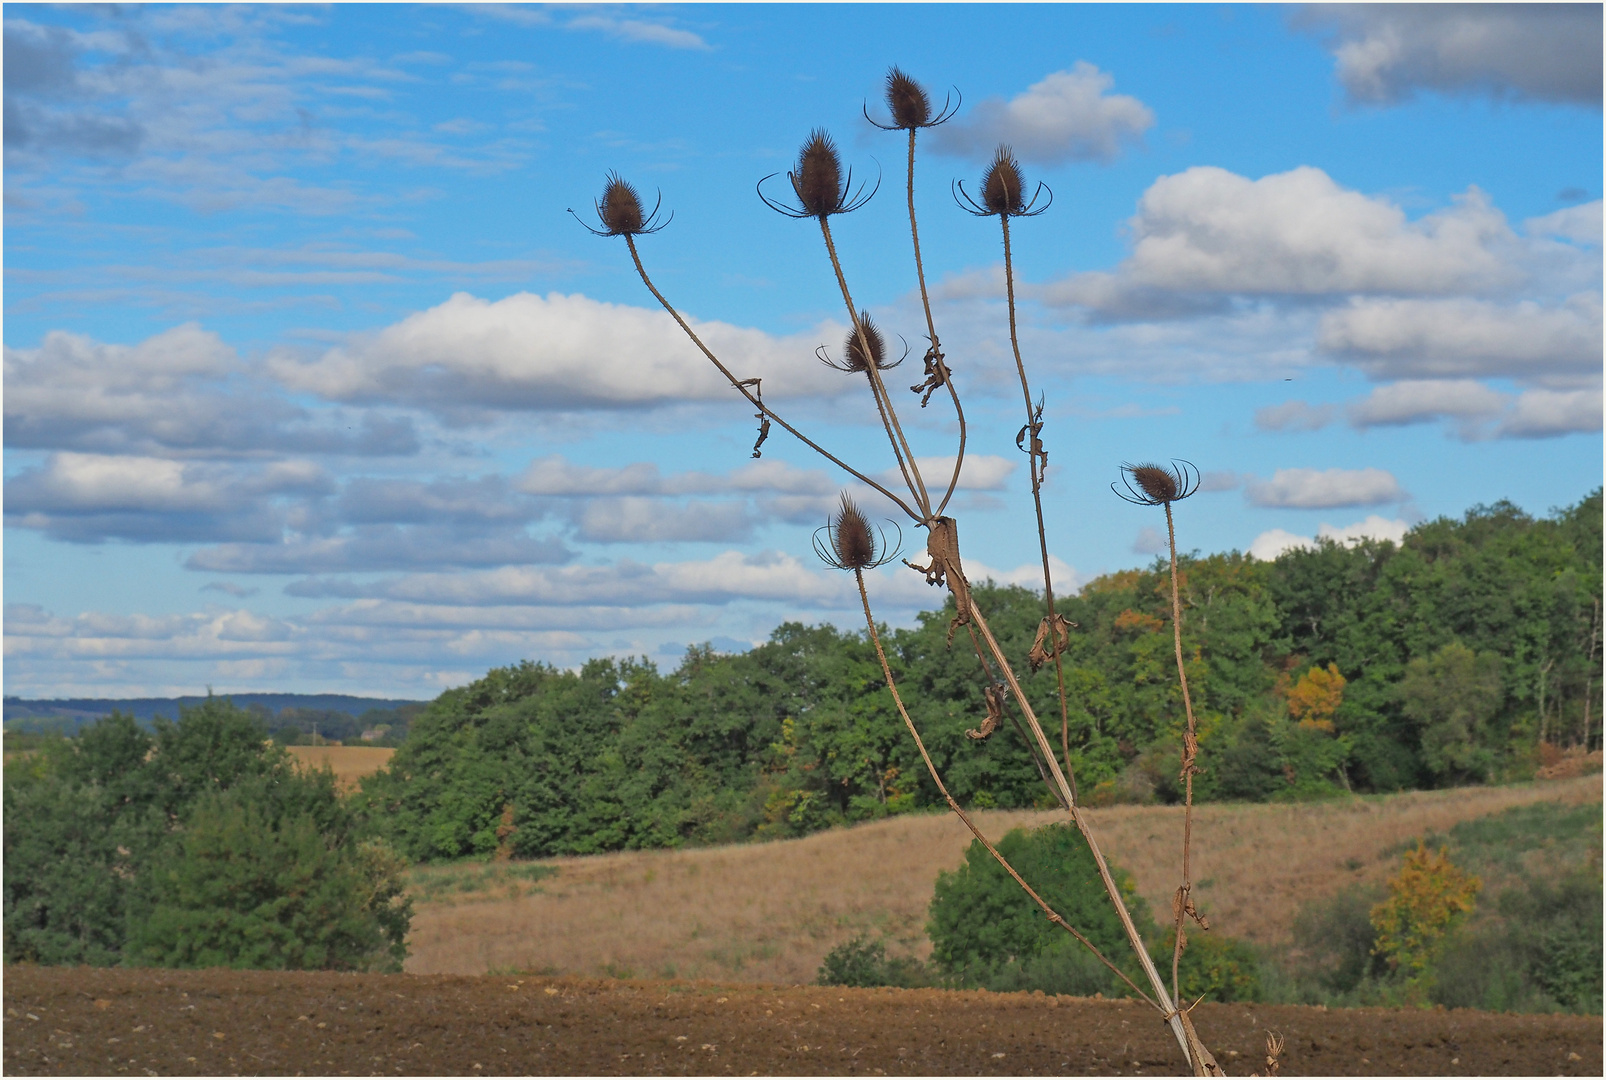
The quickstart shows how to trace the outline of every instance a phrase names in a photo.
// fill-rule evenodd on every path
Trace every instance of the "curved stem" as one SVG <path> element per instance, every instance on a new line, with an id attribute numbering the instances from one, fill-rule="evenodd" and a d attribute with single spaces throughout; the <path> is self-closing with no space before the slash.
<path id="1" fill-rule="evenodd" d="M 879 483 L 856 470 L 804 435 L 761 402 L 707 347 L 676 310 L 658 290 L 645 270 L 631 235 L 626 234 L 625 239 L 639 276 L 654 296 L 690 339 L 740 393 L 757 409 L 806 445 L 863 483 L 882 494 L 917 522 L 923 520 L 903 500 Z"/>
<path id="2" fill-rule="evenodd" d="M 1074 773 L 1071 761 L 1068 726 L 1068 706 L 1061 653 L 1058 646 L 1055 605 L 1041 492 L 1046 454 L 1041 452 L 1040 428 L 1034 414 L 1028 381 L 1019 347 L 1013 282 L 1012 253 L 1008 214 L 999 214 L 1002 225 L 1006 278 L 1007 302 L 1010 339 L 1025 402 L 1030 472 L 1040 547 L 1049 631 L 1049 641 L 1052 646 L 1062 723 L 1062 749 L 1066 771 L 1074 788 Z"/>
<path id="3" fill-rule="evenodd" d="M 1174 902 L 1173 990 L 1178 994 L 1180 958 L 1183 950 L 1183 925 L 1191 898 L 1191 830 L 1193 787 L 1193 777 L 1196 771 L 1197 743 L 1196 724 L 1183 660 L 1178 565 L 1176 550 L 1174 520 L 1170 502 L 1165 502 L 1165 509 L 1168 531 L 1170 558 L 1170 576 L 1175 654 L 1185 711 L 1187 728 L 1184 740 L 1182 770 L 1185 787 L 1184 835 L 1183 846 L 1183 881 Z"/>
<path id="4" fill-rule="evenodd" d="M 910 128 L 908 142 L 907 199 L 914 256 L 923 309 L 928 328 L 928 334 L 940 373 L 955 408 L 959 431 L 959 443 L 953 471 L 948 487 L 935 512 L 940 517 L 953 495 L 959 479 L 966 448 L 967 428 L 959 398 L 942 358 L 939 341 L 934 324 L 920 249 L 914 199 L 914 167 L 917 128 Z"/>
<path id="5" fill-rule="evenodd" d="M 949 806 L 1000 865 L 1044 912 L 1050 921 L 1062 927 L 1092 952 L 1094 956 L 1119 977 L 1140 997 L 1157 1009 L 1162 1008 L 1103 954 L 1095 945 L 1060 915 L 1028 884 L 1008 861 L 986 837 L 948 791 L 901 699 L 873 619 L 861 570 L 854 571 L 867 623 L 868 630 L 889 689 L 900 715 L 911 735 L 933 781 Z"/>
<path id="6" fill-rule="evenodd" d="M 868 340 L 848 288 L 832 238 L 828 218 L 821 216 L 819 221 L 826 246 L 855 333 L 859 336 L 861 350 L 869 362 L 866 369 L 874 388 L 885 405 L 887 428 L 896 455 L 900 449 L 907 460 L 909 471 L 912 475 L 911 492 L 928 521 L 931 515 L 931 503 L 916 461 L 899 424 L 896 413 L 877 368 L 873 361 Z"/>

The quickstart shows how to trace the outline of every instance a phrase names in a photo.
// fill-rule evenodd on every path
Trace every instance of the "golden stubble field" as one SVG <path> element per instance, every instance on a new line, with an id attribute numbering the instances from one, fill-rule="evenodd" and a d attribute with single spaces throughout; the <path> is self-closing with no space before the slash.
<path id="1" fill-rule="evenodd" d="M 289 746 L 284 749 L 305 768 L 318 769 L 328 765 L 333 771 L 337 784 L 341 790 L 349 791 L 356 787 L 361 778 L 383 769 L 395 751 L 393 748 L 362 746 L 336 746 Z"/>
<path id="2" fill-rule="evenodd" d="M 923 928 L 936 874 L 959 865 L 971 836 L 951 814 L 907 816 L 793 840 L 693 850 L 638 852 L 546 860 L 558 873 L 535 884 L 485 868 L 486 892 L 430 889 L 432 875 L 465 875 L 463 865 L 416 868 L 417 906 L 406 969 L 419 974 L 474 974 L 497 971 L 733 980 L 796 985 L 812 981 L 826 952 L 858 932 L 884 934 L 896 949 L 923 958 L 930 950 Z M 1419 835 L 1539 800 L 1577 804 L 1602 800 L 1602 777 L 1593 775 L 1558 781 L 1371 797 L 1301 805 L 1206 805 L 1195 810 L 1195 897 L 1218 931 L 1262 944 L 1286 942 L 1299 905 L 1351 882 L 1380 882 L 1394 870 L 1400 845 Z M 1155 912 L 1167 910 L 1178 872 L 1181 812 L 1173 807 L 1118 807 L 1091 811 L 1092 821 L 1112 859 L 1129 871 Z M 1057 812 L 984 811 L 975 816 L 990 837 L 1057 819 Z"/>

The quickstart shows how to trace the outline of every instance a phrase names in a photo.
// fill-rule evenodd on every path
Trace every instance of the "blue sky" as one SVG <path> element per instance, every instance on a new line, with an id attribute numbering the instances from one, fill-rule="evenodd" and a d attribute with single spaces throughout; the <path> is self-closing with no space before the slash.
<path id="1" fill-rule="evenodd" d="M 1164 519 L 1110 494 L 1122 460 L 1188 458 L 1205 473 L 1205 491 L 1177 507 L 1182 548 L 1274 553 L 1318 535 L 1399 537 L 1411 523 L 1505 498 L 1538 515 L 1601 484 L 1601 7 L 1065 6 L 36 7 L 5 7 L 5 692 L 28 697 L 282 690 L 426 697 L 523 657 L 571 666 L 592 655 L 644 655 L 672 667 L 689 642 L 743 649 L 786 619 L 857 624 L 851 579 L 818 563 L 809 539 L 844 488 L 881 516 L 892 511 L 777 429 L 754 461 L 752 412 L 677 333 L 633 272 L 623 244 L 580 228 L 613 168 L 675 216 L 640 247 L 657 284 L 735 370 L 763 377 L 766 401 L 868 475 L 895 467 L 861 379 L 824 368 L 814 349 L 839 350 L 847 319 L 816 226 L 766 210 L 754 185 L 789 167 L 812 128 L 825 127 L 876 197 L 832 224 L 855 299 L 913 350 L 891 387 L 917 382 L 924 330 L 907 233 L 903 136 L 871 127 L 890 64 L 962 104 L 951 123 L 921 133 L 915 193 L 935 317 L 970 426 L 956 513 L 970 577 L 1037 583 L 1029 482 L 1013 438 L 1024 418 L 1008 342 L 999 223 L 960 212 L 949 185 L 974 185 L 1000 141 L 1054 194 L 1050 210 L 1012 226 L 1023 357 L 1046 402 L 1047 517 L 1060 590 L 1154 559 Z M 878 616 L 899 625 L 943 599 L 911 570 L 870 574 Z M 917 455 L 951 461 L 957 432 L 951 409 L 899 400 Z"/>

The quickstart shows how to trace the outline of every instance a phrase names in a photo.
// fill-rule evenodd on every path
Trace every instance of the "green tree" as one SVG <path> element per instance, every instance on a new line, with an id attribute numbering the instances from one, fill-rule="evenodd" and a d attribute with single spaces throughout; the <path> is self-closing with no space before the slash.
<path id="1" fill-rule="evenodd" d="M 1502 704 L 1501 658 L 1493 652 L 1476 653 L 1458 642 L 1452 642 L 1429 656 L 1410 660 L 1398 690 L 1406 715 L 1419 725 L 1423 760 L 1438 779 L 1450 782 L 1489 779 L 1500 746 L 1496 734 L 1489 729 Z"/>

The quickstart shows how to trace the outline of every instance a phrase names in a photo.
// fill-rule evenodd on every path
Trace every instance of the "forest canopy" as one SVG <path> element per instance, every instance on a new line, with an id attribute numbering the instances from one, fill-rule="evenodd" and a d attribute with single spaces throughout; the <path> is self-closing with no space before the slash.
<path id="1" fill-rule="evenodd" d="M 1600 746 L 1602 500 L 1600 490 L 1539 520 L 1506 501 L 1419 525 L 1400 542 L 1321 543 L 1262 562 L 1237 552 L 1181 558 L 1183 648 L 1200 723 L 1201 766 L 1195 792 L 1203 799 L 1267 800 L 1480 783 L 1531 776 L 1546 746 Z M 410 859 L 442 859 L 499 852 L 524 858 L 799 834 L 833 825 L 943 805 L 894 711 L 871 646 L 863 633 L 787 622 L 755 649 L 734 655 L 696 647 L 667 675 L 645 660 L 594 659 L 573 672 L 528 660 L 443 694 L 418 716 L 387 770 L 368 779 L 360 796 L 370 820 Z M 1075 625 L 1065 657 L 1072 761 L 1082 799 L 1095 803 L 1176 799 L 1183 711 L 1175 675 L 1165 565 L 1095 578 L 1059 608 Z M 978 807 L 1042 806 L 1050 799 L 1022 737 L 1008 718 L 986 741 L 966 736 L 987 714 L 985 674 L 962 634 L 949 645 L 952 600 L 908 629 L 884 632 L 895 676 L 938 766 L 961 803 Z M 1028 589 L 987 583 L 976 586 L 1001 645 L 1023 673 L 1041 612 L 1041 598 Z M 1058 717 L 1051 665 L 1023 682 L 1041 716 Z"/>

